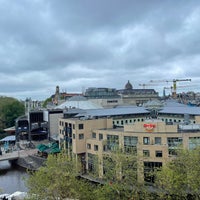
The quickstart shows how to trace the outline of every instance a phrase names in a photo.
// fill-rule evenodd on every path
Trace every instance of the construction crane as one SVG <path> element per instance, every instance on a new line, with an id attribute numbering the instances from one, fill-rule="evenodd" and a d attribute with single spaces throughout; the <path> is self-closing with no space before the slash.
<path id="1" fill-rule="evenodd" d="M 176 87 L 178 88 L 176 89 L 188 88 L 193 87 L 197 87 L 197 85 L 180 85 Z M 170 89 L 172 94 L 173 90 L 173 86 L 169 87 L 163 87 L 163 97 L 166 97 L 166 95 L 165 91 L 168 89 Z"/>
<path id="2" fill-rule="evenodd" d="M 140 84 L 138 85 L 143 87 L 144 90 L 147 86 L 159 86 L 156 84 L 142 83 L 144 84 Z"/>
<path id="3" fill-rule="evenodd" d="M 177 92 L 176 94 L 177 86 L 177 82 L 184 81 L 191 81 L 191 79 L 174 79 L 172 80 L 150 80 L 150 82 L 173 82 L 172 91 L 172 97 L 175 98 L 177 97 Z"/>

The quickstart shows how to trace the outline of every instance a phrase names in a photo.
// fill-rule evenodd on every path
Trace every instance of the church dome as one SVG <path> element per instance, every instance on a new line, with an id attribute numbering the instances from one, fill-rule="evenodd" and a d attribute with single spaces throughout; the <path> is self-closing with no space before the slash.
<path id="1" fill-rule="evenodd" d="M 132 85 L 129 81 L 129 79 L 126 85 L 125 84 L 125 89 L 130 90 L 134 89 L 133 88 Z"/>

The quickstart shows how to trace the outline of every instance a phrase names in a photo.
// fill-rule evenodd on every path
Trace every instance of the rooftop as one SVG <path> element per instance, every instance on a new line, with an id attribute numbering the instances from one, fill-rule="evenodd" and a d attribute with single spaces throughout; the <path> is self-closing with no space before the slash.
<path id="1" fill-rule="evenodd" d="M 149 114 L 149 113 L 148 109 L 144 106 L 118 106 L 120 107 L 110 108 L 104 108 L 88 109 L 84 109 L 84 108 L 79 111 L 75 110 L 77 111 L 77 113 L 76 117 L 87 117 L 85 118 L 92 117 L 108 117 L 124 115 Z M 159 102 L 159 109 L 158 113 L 163 114 L 183 114 L 196 115 L 200 115 L 200 107 L 193 107 L 183 104 L 181 104 L 175 101 L 167 100 L 169 101 L 161 102 L 163 106 L 161 107 Z M 71 112 L 70 110 L 66 112 Z M 154 106 L 156 106 L 155 103 Z"/>

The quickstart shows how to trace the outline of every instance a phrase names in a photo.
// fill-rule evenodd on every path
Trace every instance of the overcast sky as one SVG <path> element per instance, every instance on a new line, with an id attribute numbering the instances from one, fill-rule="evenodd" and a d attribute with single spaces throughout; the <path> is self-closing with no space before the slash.
<path id="1" fill-rule="evenodd" d="M 23 100 L 28 97 L 34 100 L 43 100 L 55 93 L 55 87 L 59 86 L 61 92 L 81 92 L 90 87 L 105 87 L 123 89 L 129 79 L 134 88 L 144 88 L 138 84 L 149 84 L 151 80 L 162 80 L 159 82 L 154 82 L 155 86 L 146 86 L 146 88 L 153 88 L 161 91 L 164 86 L 172 86 L 171 82 L 165 82 L 165 80 L 182 79 L 192 78 L 192 82 L 177 82 L 178 85 L 189 85 L 197 90 L 200 82 L 200 0 L 194 0 L 106 0 L 0 0 L 0 95 L 11 96 Z M 191 90 L 188 86 L 187 90 Z"/>

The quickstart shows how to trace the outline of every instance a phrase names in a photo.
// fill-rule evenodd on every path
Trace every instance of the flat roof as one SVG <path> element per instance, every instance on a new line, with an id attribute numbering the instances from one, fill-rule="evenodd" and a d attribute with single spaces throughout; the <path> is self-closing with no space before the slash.
<path id="1" fill-rule="evenodd" d="M 74 117 L 108 117 L 124 115 L 130 115 L 145 114 L 149 114 L 150 112 L 148 109 L 143 106 L 118 106 L 120 107 L 111 108 L 91 109 L 86 109 L 82 110 L 79 112 L 76 113 L 78 114 Z M 168 100 L 170 101 L 161 102 L 163 103 L 163 107 L 158 111 L 158 113 L 163 114 L 180 114 L 185 115 L 183 114 L 196 115 L 200 115 L 200 107 L 196 107 L 183 104 L 177 102 L 173 100 Z"/>

